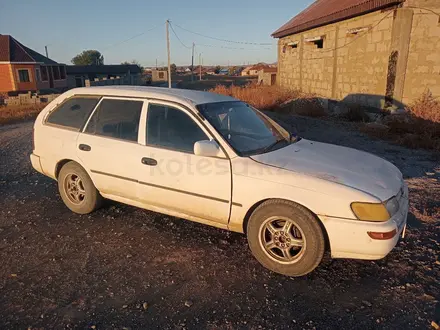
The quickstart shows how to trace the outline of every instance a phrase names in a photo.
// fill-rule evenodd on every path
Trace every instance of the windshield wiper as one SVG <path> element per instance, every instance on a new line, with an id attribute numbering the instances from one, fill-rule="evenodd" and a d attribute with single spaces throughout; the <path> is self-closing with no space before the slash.
<path id="1" fill-rule="evenodd" d="M 265 147 L 262 151 L 262 153 L 265 153 L 270 151 L 271 150 L 281 142 L 288 142 L 284 139 L 280 139 L 278 140 L 267 147 Z"/>

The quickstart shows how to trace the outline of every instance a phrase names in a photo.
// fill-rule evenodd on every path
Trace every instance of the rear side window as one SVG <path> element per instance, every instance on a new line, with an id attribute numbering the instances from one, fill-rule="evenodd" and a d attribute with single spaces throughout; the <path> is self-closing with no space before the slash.
<path id="1" fill-rule="evenodd" d="M 54 124 L 67 127 L 72 128 L 79 131 L 86 121 L 98 102 L 100 97 L 72 97 L 67 100 L 60 105 L 51 113 L 46 121 L 48 123 Z"/>
<path id="2" fill-rule="evenodd" d="M 87 133 L 130 141 L 137 142 L 138 138 L 139 121 L 143 104 L 143 101 L 124 100 L 104 99 L 97 108 L 89 122 L 85 131 Z"/>

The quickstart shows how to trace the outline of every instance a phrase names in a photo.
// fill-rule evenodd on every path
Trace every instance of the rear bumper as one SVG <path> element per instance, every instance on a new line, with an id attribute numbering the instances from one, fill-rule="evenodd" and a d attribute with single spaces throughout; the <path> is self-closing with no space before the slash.
<path id="1" fill-rule="evenodd" d="M 378 223 L 336 218 L 324 216 L 319 216 L 327 232 L 330 242 L 331 254 L 333 258 L 347 258 L 371 260 L 380 259 L 384 257 L 395 247 L 405 228 L 407 220 L 408 208 L 408 189 L 405 185 L 405 193 L 401 200 L 400 210 L 388 221 L 383 223 Z M 373 232 L 386 233 L 396 230 L 396 235 L 390 239 L 382 240 L 372 239 L 367 232 Z"/>
<path id="2" fill-rule="evenodd" d="M 41 163 L 40 161 L 40 157 L 32 153 L 30 156 L 31 163 L 34 169 L 42 174 L 45 174 L 42 169 Z"/>

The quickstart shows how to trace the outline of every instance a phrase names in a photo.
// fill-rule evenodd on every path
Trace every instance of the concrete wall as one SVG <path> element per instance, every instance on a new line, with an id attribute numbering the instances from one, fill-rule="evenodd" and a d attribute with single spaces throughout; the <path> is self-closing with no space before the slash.
<path id="1" fill-rule="evenodd" d="M 396 10 L 378 11 L 343 21 L 282 38 L 278 41 L 278 84 L 284 87 L 315 93 L 326 98 L 358 103 L 379 108 L 383 108 L 387 100 L 394 100 L 396 104 L 409 103 L 419 96 L 429 86 L 436 96 L 440 96 L 440 32 L 439 17 L 434 14 L 419 15 L 417 9 L 401 8 Z M 440 0 L 412 0 L 424 6 L 440 7 Z M 312 42 L 305 40 L 323 36 L 324 45 L 321 50 Z M 297 48 L 287 45 L 290 43 L 298 43 Z M 422 78 L 421 85 L 417 80 Z"/>
<path id="2" fill-rule="evenodd" d="M 138 75 L 133 75 L 116 78 L 100 78 L 102 79 L 96 78 L 96 79 L 92 81 L 88 79 L 85 79 L 85 87 L 96 86 L 118 85 L 140 85 L 141 82 L 139 73 Z"/>
<path id="3" fill-rule="evenodd" d="M 269 85 L 267 86 L 273 85 L 273 80 L 275 80 L 275 85 L 276 83 L 276 77 L 277 73 L 275 72 L 265 72 L 264 70 L 260 70 L 258 73 L 258 83 L 260 83 L 264 85 Z M 272 79 L 272 76 L 274 76 L 274 79 Z"/>
<path id="4" fill-rule="evenodd" d="M 61 94 L 54 94 L 46 95 L 42 96 L 33 94 L 31 92 L 27 92 L 29 93 L 18 94 L 18 96 L 11 97 L 7 97 L 5 100 L 5 104 L 10 106 L 27 105 L 35 104 L 48 103 L 50 102 L 60 95 Z"/>
<path id="5" fill-rule="evenodd" d="M 440 20 L 439 16 L 431 12 L 421 9 L 410 8 L 414 13 L 409 50 L 408 62 L 407 66 L 403 96 L 403 103 L 409 103 L 418 98 L 422 93 L 428 89 L 436 96 L 440 97 Z M 411 6 L 422 8 L 427 8 L 432 10 L 440 15 L 440 0 L 409 0 L 405 5 L 406 7 Z"/>

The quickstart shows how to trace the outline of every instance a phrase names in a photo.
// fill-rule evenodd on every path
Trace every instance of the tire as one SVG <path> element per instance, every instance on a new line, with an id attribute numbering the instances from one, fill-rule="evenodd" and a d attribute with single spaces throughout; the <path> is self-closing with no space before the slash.
<path id="1" fill-rule="evenodd" d="M 64 204 L 72 211 L 79 214 L 87 214 L 93 212 L 101 206 L 103 198 L 99 193 L 88 174 L 78 163 L 72 161 L 67 163 L 62 167 L 58 176 L 58 189 Z M 76 190 L 74 187 L 76 184 Z"/>
<path id="2" fill-rule="evenodd" d="M 321 263 L 325 250 L 325 240 L 322 227 L 315 215 L 303 207 L 295 203 L 284 200 L 270 200 L 263 203 L 256 208 L 252 214 L 247 225 L 247 237 L 249 246 L 256 259 L 265 267 L 277 273 L 289 276 L 297 277 L 305 275 L 313 271 Z"/>

